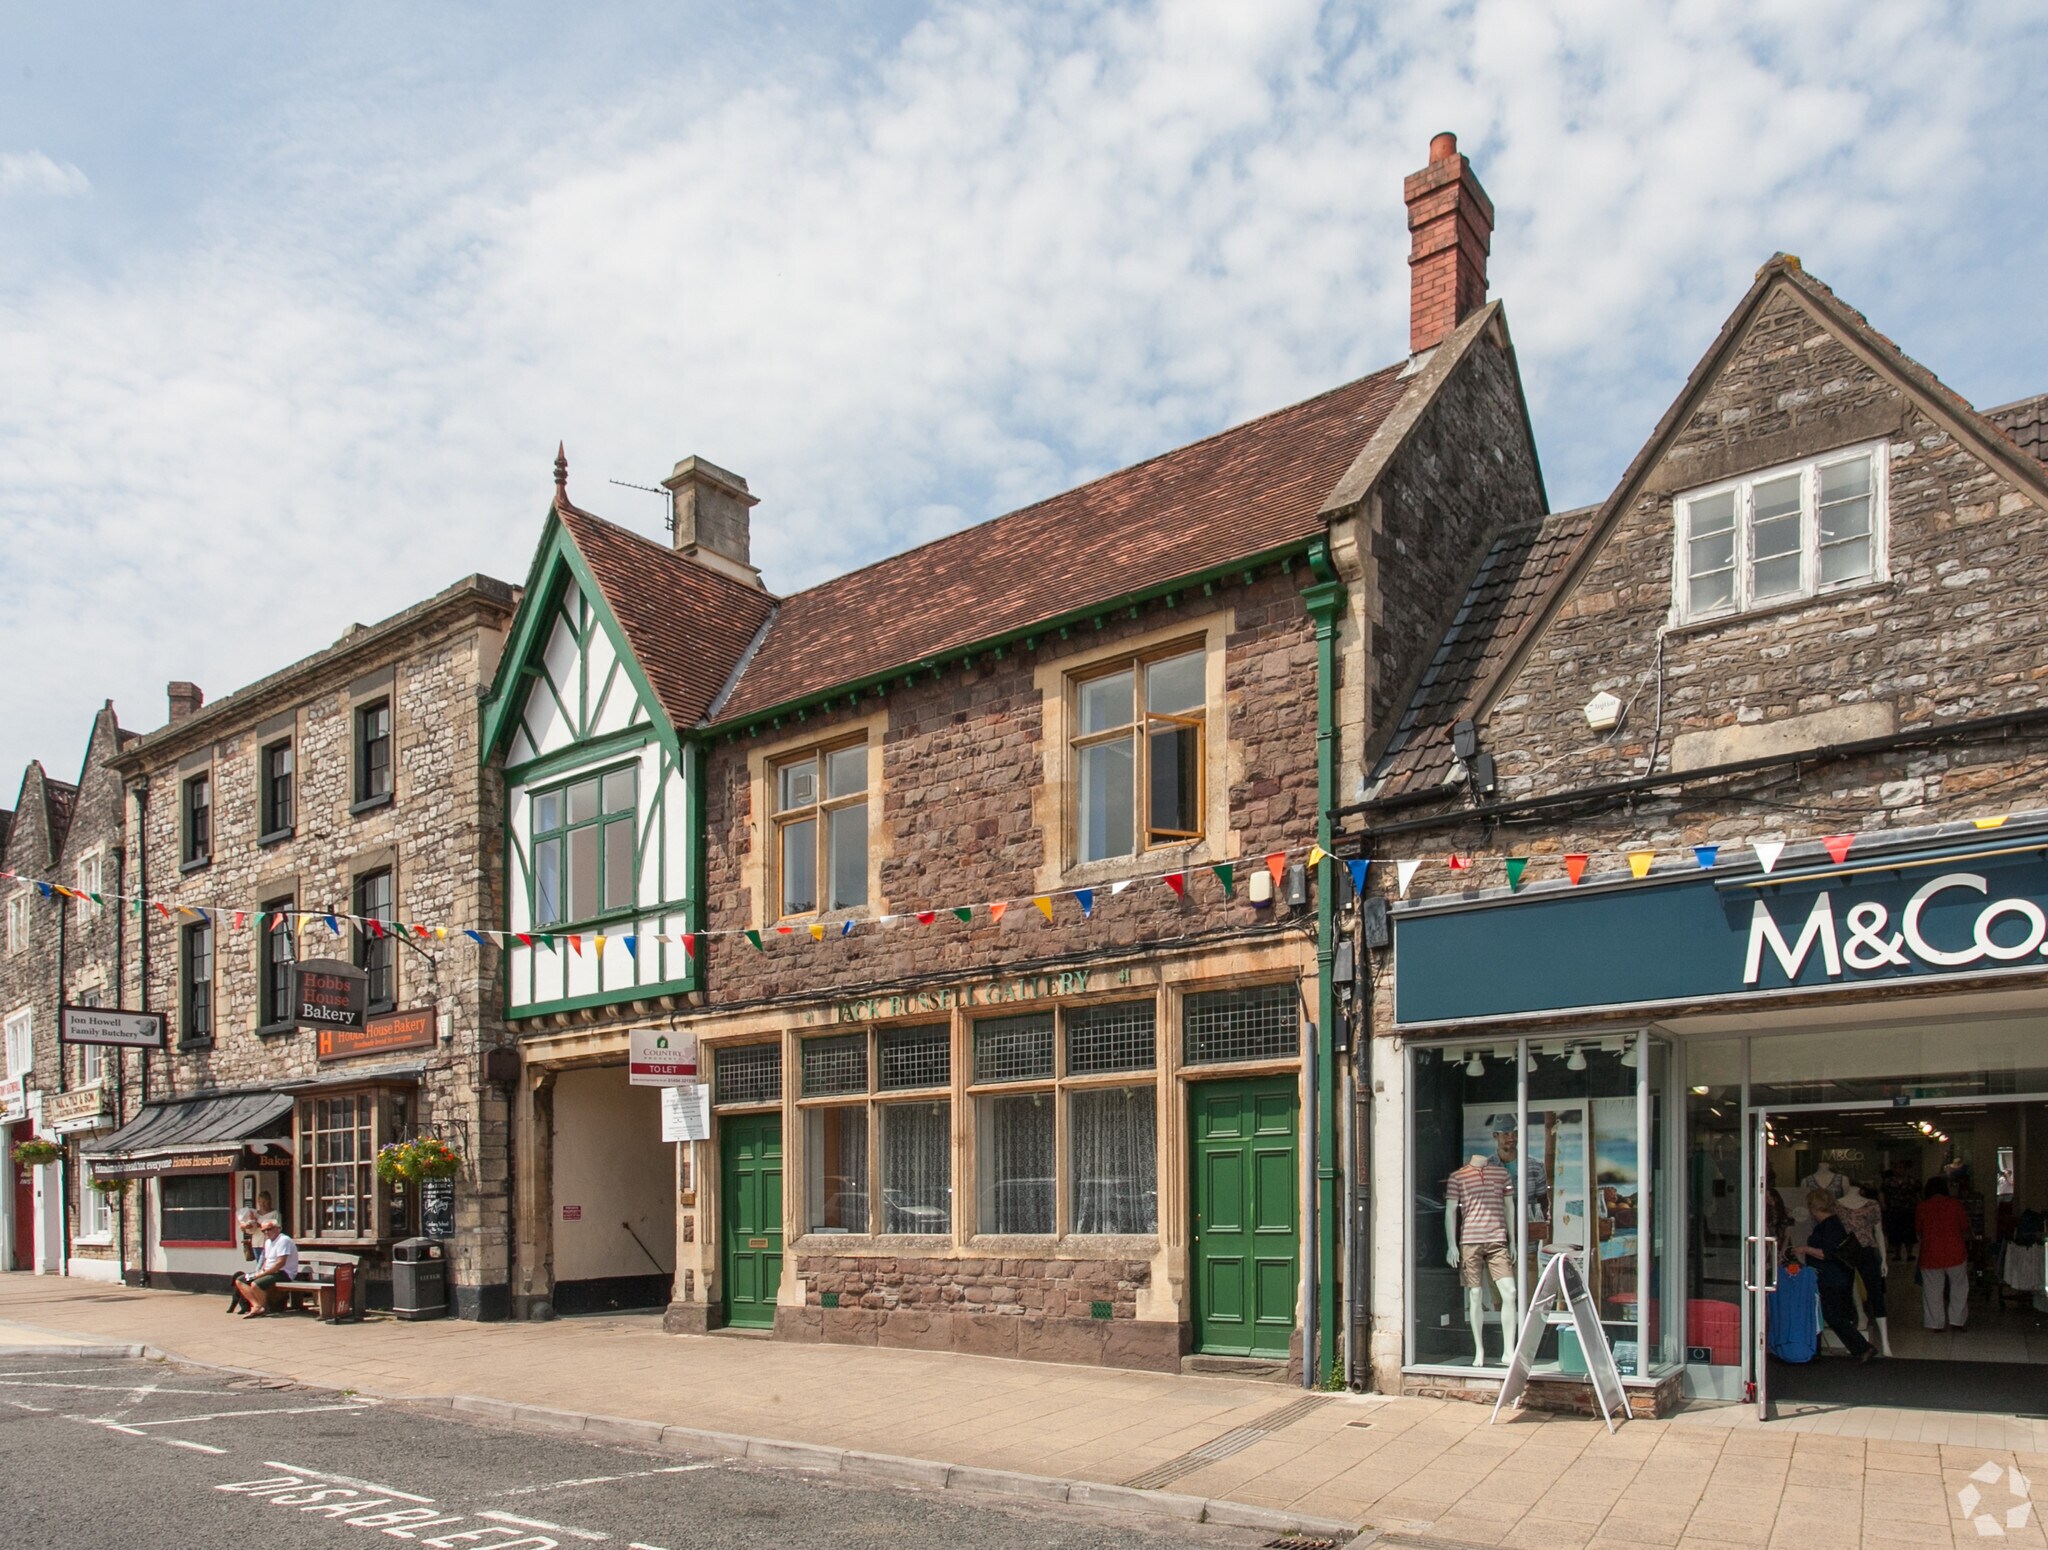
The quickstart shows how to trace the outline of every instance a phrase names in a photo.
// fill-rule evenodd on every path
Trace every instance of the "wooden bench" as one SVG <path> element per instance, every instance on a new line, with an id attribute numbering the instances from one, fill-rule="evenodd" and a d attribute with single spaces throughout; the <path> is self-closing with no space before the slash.
<path id="1" fill-rule="evenodd" d="M 323 1322 L 361 1322 L 362 1312 L 356 1281 L 361 1256 L 342 1253 L 302 1250 L 299 1255 L 300 1273 L 298 1279 L 278 1282 L 273 1291 L 285 1298 L 288 1306 L 303 1307 L 309 1297 L 318 1316 Z"/>

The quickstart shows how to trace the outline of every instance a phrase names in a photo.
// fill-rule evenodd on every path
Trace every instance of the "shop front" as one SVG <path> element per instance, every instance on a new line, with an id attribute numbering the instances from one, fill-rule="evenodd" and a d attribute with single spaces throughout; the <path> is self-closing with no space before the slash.
<path id="1" fill-rule="evenodd" d="M 2041 1247 L 2048 1169 L 2048 838 L 1969 830 L 1857 844 L 1850 859 L 1790 852 L 1770 871 L 1743 861 L 1677 874 L 1418 903 L 1394 911 L 1394 1025 L 1402 1059 L 1377 1063 L 1390 1077 L 1382 1115 L 1404 1137 L 1408 1180 L 1400 1231 L 1402 1284 L 1378 1277 L 1379 1303 L 1403 1309 L 1399 1372 L 1380 1375 L 1409 1389 L 1489 1395 L 1503 1360 L 1503 1338 L 1550 1255 L 1578 1258 L 1635 1405 L 1661 1412 L 1687 1397 L 1785 1404 L 1875 1404 L 2013 1411 L 2048 1373 L 2048 1282 Z M 1844 1302 L 1821 1303 L 1808 1240 L 1830 1215 L 1855 1232 Z M 1920 1203 L 1936 1195 L 1957 1202 L 1960 1248 L 1920 1252 Z M 1538 1375 L 1569 1378 L 1584 1368 L 1568 1328 L 1544 1333 Z"/>

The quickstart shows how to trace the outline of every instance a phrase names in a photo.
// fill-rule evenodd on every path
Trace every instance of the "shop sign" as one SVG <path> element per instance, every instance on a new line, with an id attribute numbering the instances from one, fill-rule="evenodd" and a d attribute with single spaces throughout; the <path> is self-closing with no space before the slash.
<path id="1" fill-rule="evenodd" d="M 62 1133 L 75 1129 L 94 1129 L 107 1113 L 109 1096 L 105 1085 L 97 1083 L 58 1093 L 46 1093 L 43 1100 L 41 1122 L 46 1130 Z"/>
<path id="2" fill-rule="evenodd" d="M 687 1032 L 637 1029 L 629 1032 L 629 1085 L 668 1087 L 695 1084 L 698 1075 L 696 1035 Z"/>
<path id="3" fill-rule="evenodd" d="M 1661 886 L 1591 889 L 1460 909 L 1395 914 L 1396 1016 L 1402 1026 L 1575 1009 L 1679 1003 L 1990 972 L 2048 969 L 2048 862 L 2040 848 L 2000 855 L 1971 854 L 1947 863 L 1923 857 L 1891 869 L 1874 860 L 1852 875 L 1694 878 Z"/>
<path id="4" fill-rule="evenodd" d="M 368 975 L 346 961 L 312 959 L 296 964 L 293 975 L 295 1019 L 302 1026 L 356 1030 L 364 1028 L 368 999 Z"/>
<path id="5" fill-rule="evenodd" d="M 216 1173 L 234 1169 L 240 1154 L 239 1147 L 224 1151 L 135 1159 L 92 1159 L 92 1172 L 99 1177 L 148 1177 L 194 1173 Z"/>
<path id="6" fill-rule="evenodd" d="M 990 1007 L 1083 994 L 1131 984 L 1133 977 L 1131 968 L 1111 972 L 1084 970 L 1008 978 L 834 1003 L 831 1021 L 842 1024 L 887 1020 L 964 1008 Z"/>
<path id="7" fill-rule="evenodd" d="M 426 1237 L 449 1238 L 454 1237 L 454 1212 L 455 1184 L 453 1178 L 429 1178 L 421 1182 L 421 1234 Z"/>
<path id="8" fill-rule="evenodd" d="M 362 1027 L 320 1026 L 316 1034 L 316 1056 L 322 1062 L 406 1050 L 432 1047 L 436 1040 L 436 1009 L 429 1007 L 382 1014 L 368 1018 Z"/>
<path id="9" fill-rule="evenodd" d="M 162 1049 L 166 1042 L 166 1019 L 162 1013 L 65 1005 L 60 1007 L 59 1043 L 68 1044 Z"/>
<path id="10" fill-rule="evenodd" d="M 11 1122 L 25 1119 L 27 1115 L 25 1079 L 21 1077 L 11 1077 L 0 1082 L 0 1122 Z"/>

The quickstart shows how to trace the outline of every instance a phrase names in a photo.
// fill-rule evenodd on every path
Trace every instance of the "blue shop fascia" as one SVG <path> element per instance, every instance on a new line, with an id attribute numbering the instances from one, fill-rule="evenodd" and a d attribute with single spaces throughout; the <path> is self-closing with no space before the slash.
<path id="1" fill-rule="evenodd" d="M 1483 1397 L 1498 1382 L 1512 1325 L 1549 1255 L 1578 1257 L 1638 1413 L 1663 1413 L 1688 1398 L 1755 1398 L 1764 1268 L 1756 1246 L 1778 1195 L 1796 1215 L 1813 1177 L 1853 1177 L 1874 1192 L 1888 1169 L 1918 1180 L 1944 1172 L 1978 1197 L 1995 1287 L 1998 1222 L 2048 1207 L 2048 814 L 1858 837 L 1839 861 L 1821 842 L 1786 847 L 1768 871 L 1748 848 L 1723 847 L 1711 866 L 1608 876 L 1393 902 L 1377 993 L 1391 996 L 1394 1039 L 1381 1039 L 1374 1063 L 1374 1365 L 1379 1387 Z M 1537 1371 L 1567 1379 L 1584 1368 L 1569 1330 L 1546 1332 Z M 1472 1252 L 1497 1197 L 1504 1196 L 1505 1254 Z"/>

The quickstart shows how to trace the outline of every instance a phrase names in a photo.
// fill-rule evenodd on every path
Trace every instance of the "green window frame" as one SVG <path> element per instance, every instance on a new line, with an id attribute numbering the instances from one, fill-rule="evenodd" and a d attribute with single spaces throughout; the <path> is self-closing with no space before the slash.
<path id="1" fill-rule="evenodd" d="M 532 792 L 529 798 L 531 826 L 530 913 L 536 929 L 566 927 L 632 913 L 638 906 L 638 765 L 629 763 L 579 775 Z"/>

